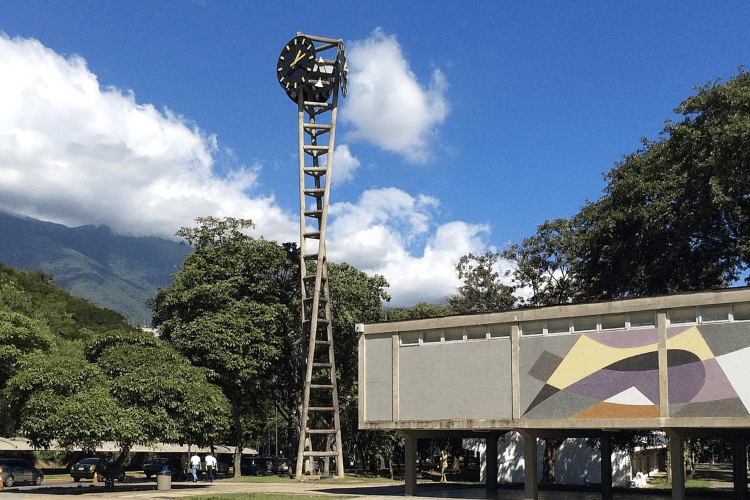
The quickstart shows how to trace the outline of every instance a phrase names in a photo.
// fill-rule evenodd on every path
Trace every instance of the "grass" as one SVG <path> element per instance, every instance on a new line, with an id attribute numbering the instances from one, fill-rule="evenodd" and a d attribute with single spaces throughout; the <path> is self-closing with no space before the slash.
<path id="1" fill-rule="evenodd" d="M 709 488 L 709 481 L 701 479 L 687 479 L 685 485 L 686 488 L 691 488 L 698 489 Z M 670 489 L 673 487 L 669 484 L 667 484 L 666 478 L 661 477 L 659 478 L 653 478 L 649 480 L 649 485 L 651 488 L 662 489 Z"/>
<path id="2" fill-rule="evenodd" d="M 343 478 L 329 477 L 321 478 L 317 477 L 303 480 L 304 481 L 318 481 L 327 484 L 343 484 L 372 483 L 391 483 L 395 482 L 387 478 L 373 477 L 346 476 Z M 287 476 L 281 476 L 274 475 L 270 476 L 244 476 L 222 479 L 222 481 L 237 483 L 283 483 L 298 482 L 299 480 L 295 479 L 291 479 Z"/>
<path id="3" fill-rule="evenodd" d="M 228 494 L 218 494 L 191 496 L 190 498 L 194 500 L 320 500 L 321 496 L 319 495 L 280 494 L 248 493 L 232 493 Z M 330 496 L 326 495 L 326 500 L 340 500 L 354 497 L 348 496 Z"/>

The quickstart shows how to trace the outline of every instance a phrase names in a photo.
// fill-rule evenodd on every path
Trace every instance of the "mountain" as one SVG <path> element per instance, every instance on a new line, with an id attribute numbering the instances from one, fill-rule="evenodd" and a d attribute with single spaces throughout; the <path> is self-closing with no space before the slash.
<path id="1" fill-rule="evenodd" d="M 0 212 L 0 260 L 3 264 L 24 270 L 40 269 L 53 276 L 55 281 L 73 295 L 84 298 L 103 307 L 111 309 L 127 316 L 132 324 L 150 324 L 151 312 L 145 305 L 146 301 L 155 295 L 157 288 L 171 284 L 173 274 L 192 248 L 174 241 L 153 237 L 133 237 L 117 235 L 107 226 L 82 226 L 74 228 L 21 216 Z"/>

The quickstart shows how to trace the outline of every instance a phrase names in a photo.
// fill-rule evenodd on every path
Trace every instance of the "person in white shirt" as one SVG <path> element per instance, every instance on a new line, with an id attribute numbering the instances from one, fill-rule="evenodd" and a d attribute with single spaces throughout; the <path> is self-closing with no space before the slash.
<path id="1" fill-rule="evenodd" d="M 206 455 L 205 460 L 207 475 L 207 482 L 213 482 L 213 480 L 217 465 L 217 461 L 215 457 L 213 457 L 210 453 Z"/>
<path id="2" fill-rule="evenodd" d="M 197 453 L 191 457 L 190 461 L 193 477 L 193 482 L 197 482 L 198 478 L 198 476 L 197 472 L 200 466 L 201 462 L 201 460 Z"/>

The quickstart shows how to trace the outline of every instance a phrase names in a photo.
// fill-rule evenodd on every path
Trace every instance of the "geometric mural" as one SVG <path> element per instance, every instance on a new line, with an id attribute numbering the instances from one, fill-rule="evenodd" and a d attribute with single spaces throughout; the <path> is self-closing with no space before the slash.
<path id="1" fill-rule="evenodd" d="M 623 418 L 659 418 L 659 395 L 658 333 L 656 328 L 645 329 L 598 332 L 571 336 L 521 339 L 522 393 L 526 393 L 527 406 L 522 416 L 529 419 L 550 418 L 592 419 Z M 671 417 L 744 417 L 750 415 L 750 323 L 744 322 L 711 324 L 667 328 L 667 364 L 669 413 Z M 567 341 L 557 340 L 568 337 Z"/>

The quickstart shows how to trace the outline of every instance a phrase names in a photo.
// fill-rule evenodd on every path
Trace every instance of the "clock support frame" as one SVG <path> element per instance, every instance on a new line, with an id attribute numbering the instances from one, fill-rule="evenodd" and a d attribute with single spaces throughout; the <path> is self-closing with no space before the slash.
<path id="1" fill-rule="evenodd" d="M 301 478 L 304 472 L 313 471 L 312 460 L 335 458 L 335 476 L 344 477 L 343 453 L 332 325 L 328 267 L 325 241 L 339 93 L 343 57 L 344 41 L 299 34 L 314 42 L 317 63 L 302 91 L 289 96 L 298 103 L 299 186 L 300 202 L 300 253 L 303 345 L 307 342 L 307 351 L 303 400 L 301 411 L 300 437 L 294 477 Z M 324 58 L 330 52 L 332 57 Z"/>

